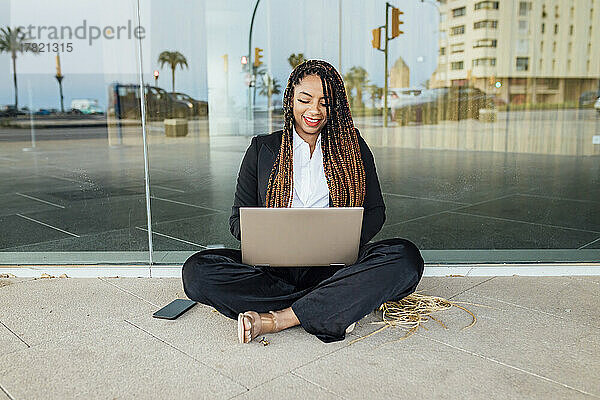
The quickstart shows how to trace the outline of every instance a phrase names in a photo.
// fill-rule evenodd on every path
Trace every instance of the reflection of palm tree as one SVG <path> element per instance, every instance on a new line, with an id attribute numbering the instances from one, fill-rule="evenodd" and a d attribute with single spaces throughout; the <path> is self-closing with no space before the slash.
<path id="1" fill-rule="evenodd" d="M 368 82 L 368 72 L 364 68 L 353 66 L 344 76 L 344 80 L 347 87 L 347 91 L 353 101 L 351 101 L 355 107 L 360 108 L 364 107 L 362 100 L 363 91 L 366 87 Z M 352 96 L 351 93 L 355 88 L 356 92 L 356 97 Z"/>
<path id="2" fill-rule="evenodd" d="M 266 71 L 263 69 L 256 71 L 260 77 L 258 81 L 259 95 L 267 96 L 268 102 L 268 110 L 272 109 L 271 108 L 272 102 L 272 95 L 281 94 L 281 87 L 278 81 L 274 78 Z"/>
<path id="3" fill-rule="evenodd" d="M 372 84 L 367 86 L 367 88 L 369 92 L 369 96 L 372 102 L 372 106 L 374 110 L 376 107 L 375 103 L 377 99 L 382 97 L 383 95 L 383 88 L 379 87 L 375 84 Z"/>
<path id="4" fill-rule="evenodd" d="M 293 70 L 294 69 L 300 64 L 306 60 L 303 53 L 299 53 L 297 54 L 293 53 L 288 57 L 288 61 Z"/>
<path id="5" fill-rule="evenodd" d="M 186 58 L 178 51 L 164 51 L 159 54 L 158 61 L 160 64 L 161 68 L 166 64 L 170 65 L 172 72 L 172 92 L 175 92 L 174 84 L 175 80 L 175 70 L 178 65 L 183 69 L 184 65 L 187 69 L 188 66 Z"/>
<path id="6" fill-rule="evenodd" d="M 5 52 L 10 53 L 11 55 L 13 66 L 13 77 L 15 101 L 15 107 L 18 111 L 18 88 L 17 83 L 16 60 L 18 52 L 29 52 L 35 54 L 40 54 L 37 48 L 34 49 L 30 47 L 24 47 L 25 43 L 29 43 L 26 39 L 26 35 L 21 27 L 13 29 L 7 27 L 0 29 L 0 53 Z"/>

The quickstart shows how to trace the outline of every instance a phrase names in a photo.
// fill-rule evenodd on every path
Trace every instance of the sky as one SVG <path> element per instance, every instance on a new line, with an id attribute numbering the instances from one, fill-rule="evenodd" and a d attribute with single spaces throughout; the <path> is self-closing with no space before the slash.
<path id="1" fill-rule="evenodd" d="M 161 73 L 157 85 L 171 91 L 171 70 L 158 66 L 157 57 L 164 50 L 179 51 L 187 58 L 188 68 L 176 71 L 175 89 L 211 103 L 211 110 L 227 112 L 233 108 L 245 106 L 247 97 L 240 57 L 248 53 L 248 32 L 255 0 L 140 0 L 140 18 L 145 35 L 142 41 L 141 61 L 144 83 L 153 83 L 152 73 L 156 68 Z M 371 82 L 383 87 L 384 53 L 371 48 L 371 29 L 385 23 L 385 0 L 341 0 L 342 56 L 339 60 L 339 0 L 261 0 L 256 12 L 251 47 L 262 47 L 264 65 L 284 88 L 291 70 L 286 58 L 293 53 L 303 53 L 308 58 L 319 58 L 330 62 L 343 73 L 353 66 L 361 66 L 367 70 Z M 108 86 L 111 82 L 139 83 L 140 51 L 136 39 L 107 40 L 99 37 L 91 46 L 88 39 L 73 39 L 73 52 L 60 54 L 66 108 L 73 98 L 96 98 L 102 107 L 106 107 Z M 135 0 L 106 0 L 102 2 L 63 0 L 44 2 L 37 0 L 0 0 L 0 27 L 21 25 L 78 27 L 85 20 L 88 27 L 125 26 L 129 20 L 137 27 L 137 9 Z M 406 33 L 389 42 L 389 68 L 401 56 L 411 70 L 410 86 L 418 86 L 428 79 L 436 68 L 438 12 L 433 4 L 416 0 L 404 0 L 396 5 L 404 12 L 402 30 Z M 36 108 L 59 108 L 55 53 L 19 54 L 17 61 L 20 106 Z M 12 104 L 14 100 L 11 57 L 3 52 L 0 56 L 0 104 Z M 257 96 L 257 105 L 266 103 L 265 97 Z M 228 71 L 224 67 L 224 55 L 228 56 Z M 228 108 L 220 107 L 227 102 Z"/>

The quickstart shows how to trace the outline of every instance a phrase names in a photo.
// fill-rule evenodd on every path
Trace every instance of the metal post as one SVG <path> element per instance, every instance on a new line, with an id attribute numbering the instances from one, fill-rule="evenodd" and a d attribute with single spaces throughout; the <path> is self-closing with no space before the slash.
<path id="1" fill-rule="evenodd" d="M 385 59 L 384 90 L 384 109 L 383 111 L 384 127 L 388 127 L 388 28 L 389 12 L 389 8 L 392 7 L 391 4 L 386 2 L 385 40 L 385 45 L 384 49 Z"/>
<path id="2" fill-rule="evenodd" d="M 338 0 L 339 25 L 338 30 L 338 71 L 341 76 L 342 74 L 342 0 Z"/>
<path id="3" fill-rule="evenodd" d="M 147 222 L 147 226 L 149 253 L 150 277 L 152 273 L 153 255 L 152 224 L 151 220 L 150 195 L 149 172 L 148 148 L 147 137 L 146 120 L 145 97 L 145 89 L 143 77 L 142 44 L 140 37 L 138 43 L 139 71 L 140 101 L 141 119 L 143 144 L 145 193 Z M 140 1 L 137 0 L 137 18 L 138 26 L 141 26 L 140 9 Z"/>
<path id="4" fill-rule="evenodd" d="M 250 28 L 248 42 L 248 66 L 250 74 L 250 83 L 248 87 L 248 111 L 247 115 L 249 120 L 253 120 L 252 88 L 251 86 L 254 74 L 254 68 L 252 60 L 252 35 L 253 25 L 257 8 L 261 0 L 257 0 L 253 11 Z"/>

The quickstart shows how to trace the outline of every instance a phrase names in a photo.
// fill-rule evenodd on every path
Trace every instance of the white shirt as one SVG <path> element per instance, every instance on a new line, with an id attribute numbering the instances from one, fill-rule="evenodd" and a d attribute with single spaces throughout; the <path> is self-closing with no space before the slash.
<path id="1" fill-rule="evenodd" d="M 292 207 L 315 207 L 322 208 L 329 207 L 329 190 L 324 172 L 323 159 L 321 147 L 321 136 L 319 132 L 312 158 L 310 157 L 310 145 L 299 136 L 294 127 L 293 132 L 293 170 Z"/>

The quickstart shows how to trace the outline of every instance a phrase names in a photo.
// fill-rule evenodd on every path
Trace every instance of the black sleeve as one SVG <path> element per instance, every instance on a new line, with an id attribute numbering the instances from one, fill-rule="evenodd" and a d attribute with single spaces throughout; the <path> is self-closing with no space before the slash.
<path id="1" fill-rule="evenodd" d="M 380 230 L 384 223 L 386 218 L 385 211 L 386 210 L 377 174 L 373 156 L 369 148 L 363 138 L 359 134 L 359 143 L 363 161 L 366 177 L 366 193 L 363 207 L 364 207 L 362 227 L 360 243 L 361 246 L 369 242 Z"/>
<path id="2" fill-rule="evenodd" d="M 239 207 L 243 207 L 258 206 L 257 173 L 258 152 L 257 137 L 254 136 L 243 158 L 238 175 L 235 195 L 232 209 L 232 213 L 229 219 L 230 231 L 237 240 L 241 240 Z"/>

